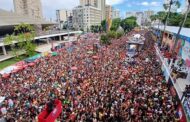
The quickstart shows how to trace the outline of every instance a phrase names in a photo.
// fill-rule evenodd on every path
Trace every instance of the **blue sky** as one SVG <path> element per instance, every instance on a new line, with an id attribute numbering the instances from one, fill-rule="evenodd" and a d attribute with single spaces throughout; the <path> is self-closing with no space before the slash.
<path id="1" fill-rule="evenodd" d="M 164 0 L 106 0 L 106 3 L 113 6 L 115 8 L 120 10 L 121 12 L 121 16 L 124 17 L 125 17 L 125 12 L 128 11 L 141 11 L 150 10 L 159 11 L 163 10 L 163 7 L 162 7 Z M 44 18 L 48 19 L 53 18 L 51 19 L 55 19 L 56 14 L 55 13 L 56 10 L 59 9 L 71 9 L 76 6 L 79 5 L 79 0 L 40 0 L 42 1 L 43 13 Z M 12 11 L 14 10 L 13 5 L 13 0 L 0 0 L 0 8 L 5 9 L 10 11 L 11 9 Z M 182 5 L 180 9 L 178 10 L 180 11 L 182 10 L 185 2 L 184 1 L 186 0 L 178 0 L 180 1 Z"/>

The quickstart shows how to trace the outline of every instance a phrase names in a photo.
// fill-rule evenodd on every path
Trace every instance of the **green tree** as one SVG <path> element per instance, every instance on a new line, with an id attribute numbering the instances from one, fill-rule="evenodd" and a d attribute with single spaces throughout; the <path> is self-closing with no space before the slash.
<path id="1" fill-rule="evenodd" d="M 101 27 L 103 32 L 106 32 L 106 20 L 103 20 L 101 23 Z"/>
<path id="2" fill-rule="evenodd" d="M 11 52 L 13 56 L 17 59 L 19 59 L 19 50 L 16 45 L 14 41 L 16 40 L 16 38 L 14 34 L 10 35 L 6 35 L 6 36 L 3 41 L 5 45 L 10 45 L 11 49 Z"/>
<path id="3" fill-rule="evenodd" d="M 168 10 L 165 21 L 164 28 L 161 39 L 162 39 L 161 42 L 162 45 L 163 38 L 163 34 L 164 35 L 167 24 L 169 16 L 170 16 L 172 5 L 176 5 L 179 9 L 180 5 L 180 4 L 178 0 L 173 1 L 175 0 L 170 0 L 169 4 L 163 4 L 164 9 L 167 10 Z"/>
<path id="4" fill-rule="evenodd" d="M 107 35 L 109 39 L 113 39 L 117 38 L 117 34 L 116 31 L 109 31 L 107 34 Z"/>
<path id="5" fill-rule="evenodd" d="M 15 26 L 14 28 L 14 32 L 16 35 L 17 36 L 13 35 L 15 34 L 9 35 L 4 39 L 4 43 L 6 44 L 10 44 L 11 45 L 11 49 L 13 53 L 13 55 L 17 58 L 19 58 L 19 54 L 18 52 L 23 50 L 24 51 L 26 52 L 26 55 L 30 56 L 35 53 L 36 45 L 31 42 L 33 41 L 35 36 L 35 32 L 33 26 L 32 26 L 28 24 L 21 23 L 21 24 Z M 16 42 L 18 44 L 15 44 L 15 40 Z"/>
<path id="6" fill-rule="evenodd" d="M 112 24 L 110 30 L 112 31 L 116 31 L 120 25 L 121 23 L 121 19 L 119 18 L 114 19 L 112 20 Z"/>
<path id="7" fill-rule="evenodd" d="M 108 45 L 111 44 L 111 43 L 107 35 L 101 35 L 100 42 L 100 43 L 104 45 Z"/>
<path id="8" fill-rule="evenodd" d="M 128 31 L 128 32 L 132 30 L 133 29 L 138 26 L 136 21 L 136 17 L 128 17 L 130 18 L 126 18 L 121 21 L 121 26 L 124 30 L 125 32 Z"/>

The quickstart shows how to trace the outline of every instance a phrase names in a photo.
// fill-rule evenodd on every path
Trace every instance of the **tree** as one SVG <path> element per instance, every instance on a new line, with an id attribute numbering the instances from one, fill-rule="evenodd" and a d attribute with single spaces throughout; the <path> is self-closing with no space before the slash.
<path id="1" fill-rule="evenodd" d="M 121 21 L 121 26 L 124 30 L 126 33 L 126 31 L 130 31 L 136 27 L 138 26 L 136 21 L 136 17 L 128 17 L 130 18 L 125 18 L 125 19 Z"/>
<path id="2" fill-rule="evenodd" d="M 172 55 L 174 55 L 176 46 L 177 46 L 177 44 L 180 34 L 181 30 L 185 23 L 187 19 L 188 14 L 190 10 L 190 0 L 188 0 L 188 7 L 185 13 L 183 21 L 182 21 L 177 34 L 176 37 L 176 38 L 172 52 Z"/>
<path id="3" fill-rule="evenodd" d="M 120 25 L 121 23 L 121 19 L 119 18 L 114 19 L 112 20 L 112 24 L 110 30 L 112 31 L 116 31 Z"/>
<path id="4" fill-rule="evenodd" d="M 10 45 L 11 49 L 11 52 L 13 56 L 17 59 L 19 59 L 19 49 L 17 48 L 15 43 L 14 42 L 16 38 L 14 34 L 10 35 L 6 35 L 6 36 L 3 41 L 5 43 L 3 44 Z"/>
<path id="5" fill-rule="evenodd" d="M 106 20 L 103 20 L 101 23 L 101 27 L 103 32 L 106 32 Z"/>
<path id="6" fill-rule="evenodd" d="M 109 39 L 113 39 L 117 38 L 117 33 L 114 31 L 109 31 L 107 34 L 107 35 Z"/>
<path id="7" fill-rule="evenodd" d="M 11 49 L 13 53 L 13 55 L 17 58 L 19 58 L 19 54 L 18 51 L 22 50 L 26 52 L 26 55 L 31 56 L 35 53 L 36 45 L 31 42 L 33 41 L 35 36 L 35 32 L 33 26 L 32 26 L 28 24 L 21 23 L 21 24 L 15 26 L 14 29 L 14 33 L 17 35 L 11 34 L 13 35 L 9 35 L 4 39 L 4 43 L 6 44 L 10 44 L 11 45 Z M 15 40 L 16 42 L 18 44 L 15 44 Z"/>
<path id="8" fill-rule="evenodd" d="M 100 42 L 102 44 L 107 45 L 111 44 L 111 43 L 107 35 L 101 35 Z"/>
<path id="9" fill-rule="evenodd" d="M 163 34 L 164 35 L 167 24 L 168 19 L 170 15 L 172 5 L 176 5 L 179 9 L 180 5 L 180 4 L 178 0 L 173 1 L 175 0 L 170 0 L 169 4 L 163 4 L 163 6 L 165 10 L 168 10 L 165 21 L 164 28 L 161 39 L 162 39 L 161 42 L 162 45 L 163 38 Z"/>

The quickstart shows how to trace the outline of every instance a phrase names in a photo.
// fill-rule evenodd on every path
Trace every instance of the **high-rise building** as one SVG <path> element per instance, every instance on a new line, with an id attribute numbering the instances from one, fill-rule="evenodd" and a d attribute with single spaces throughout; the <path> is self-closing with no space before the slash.
<path id="1" fill-rule="evenodd" d="M 21 15 L 28 16 L 34 18 L 42 19 L 43 18 L 42 13 L 42 8 L 41 1 L 39 0 L 15 0 L 13 1 L 14 3 L 14 9 L 16 13 Z"/>
<path id="2" fill-rule="evenodd" d="M 112 19 L 119 18 L 120 18 L 120 11 L 118 9 L 114 9 L 112 12 Z"/>
<path id="3" fill-rule="evenodd" d="M 90 5 L 96 7 L 98 6 L 98 0 L 80 0 L 80 5 L 83 6 L 89 6 Z"/>
<path id="4" fill-rule="evenodd" d="M 82 29 L 82 30 L 86 31 L 90 31 L 90 27 L 93 25 L 99 25 L 101 24 L 101 20 L 102 16 L 101 11 L 100 9 L 92 6 L 77 6 L 79 7 L 75 7 L 73 10 L 73 27 L 78 30 Z"/>
<path id="5" fill-rule="evenodd" d="M 92 6 L 97 8 L 101 10 L 102 17 L 101 20 L 104 20 L 105 18 L 105 7 L 106 1 L 104 0 L 80 0 L 80 6 Z"/>
<path id="6" fill-rule="evenodd" d="M 68 23 L 72 24 L 73 23 L 69 20 L 72 20 L 68 18 L 72 18 L 72 11 L 70 10 L 63 9 L 61 10 L 56 10 L 56 15 L 57 19 L 56 20 L 59 24 L 59 28 L 61 29 L 63 27 L 64 23 L 68 22 L 67 25 Z"/>
<path id="7" fill-rule="evenodd" d="M 110 5 L 106 5 L 105 9 L 105 13 L 106 19 L 111 19 L 112 17 L 113 7 Z"/>

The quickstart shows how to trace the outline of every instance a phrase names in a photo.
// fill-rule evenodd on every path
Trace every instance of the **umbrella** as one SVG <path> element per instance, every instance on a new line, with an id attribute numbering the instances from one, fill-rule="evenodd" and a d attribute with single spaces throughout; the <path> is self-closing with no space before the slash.
<path id="1" fill-rule="evenodd" d="M 87 54 L 93 54 L 93 52 L 92 51 L 88 51 Z"/>
<path id="2" fill-rule="evenodd" d="M 2 77 L 6 79 L 9 78 L 10 74 L 5 74 L 7 73 L 3 74 L 3 76 Z"/>
<path id="3" fill-rule="evenodd" d="M 52 56 L 57 56 L 59 54 L 56 52 L 52 52 Z"/>
<path id="4" fill-rule="evenodd" d="M 98 59 L 100 57 L 96 56 L 91 57 L 94 59 Z"/>
<path id="5" fill-rule="evenodd" d="M 71 67 L 71 70 L 77 70 L 78 68 L 74 66 L 75 67 Z"/>
<path id="6" fill-rule="evenodd" d="M 15 69 L 10 72 L 12 73 L 16 73 L 20 70 L 19 69 Z"/>
<path id="7" fill-rule="evenodd" d="M 33 63 L 29 63 L 28 66 L 32 66 L 31 67 L 35 65 L 35 63 L 31 62 Z"/>

